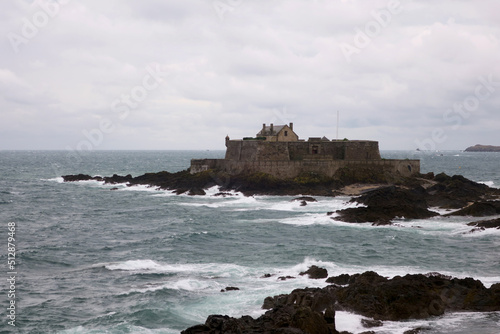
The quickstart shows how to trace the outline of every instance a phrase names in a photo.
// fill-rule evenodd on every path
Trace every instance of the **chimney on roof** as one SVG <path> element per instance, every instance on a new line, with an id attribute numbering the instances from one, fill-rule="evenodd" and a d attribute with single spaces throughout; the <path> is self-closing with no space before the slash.
<path id="1" fill-rule="evenodd" d="M 263 124 L 262 131 L 264 134 L 266 125 L 264 122 Z"/>
<path id="2" fill-rule="evenodd" d="M 270 126 L 270 132 L 272 135 L 273 131 L 273 123 L 271 123 Z"/>
<path id="3" fill-rule="evenodd" d="M 290 129 L 293 130 L 293 124 L 291 121 L 289 124 Z"/>

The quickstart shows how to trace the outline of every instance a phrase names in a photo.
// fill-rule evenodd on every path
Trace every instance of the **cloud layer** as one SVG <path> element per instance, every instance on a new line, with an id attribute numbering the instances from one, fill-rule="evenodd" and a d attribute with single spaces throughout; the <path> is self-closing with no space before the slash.
<path id="1" fill-rule="evenodd" d="M 0 24 L 4 33 L 0 63 L 0 149 L 224 149 L 224 137 L 238 138 L 256 135 L 263 123 L 285 124 L 293 121 L 299 137 L 319 136 L 336 137 L 337 110 L 340 114 L 339 134 L 341 138 L 379 140 L 381 149 L 461 149 L 477 143 L 499 145 L 500 112 L 500 2 L 493 0 L 477 2 L 444 0 L 436 3 L 431 1 L 291 0 L 225 0 L 121 1 L 28 0 L 0 3 Z"/>

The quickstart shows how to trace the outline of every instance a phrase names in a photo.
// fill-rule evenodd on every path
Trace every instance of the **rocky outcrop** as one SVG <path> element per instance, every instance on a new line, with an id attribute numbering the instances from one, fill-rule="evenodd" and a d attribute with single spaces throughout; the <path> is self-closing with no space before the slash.
<path id="1" fill-rule="evenodd" d="M 370 222 L 376 225 L 381 225 L 390 224 L 392 220 L 398 217 L 403 217 L 409 219 L 420 219 L 432 217 L 439 214 L 428 210 L 428 206 L 426 200 L 425 188 L 419 187 L 412 189 L 406 189 L 394 186 L 388 186 L 388 187 L 376 189 L 353 199 L 350 201 L 366 205 L 366 207 L 350 208 L 337 211 L 339 216 L 334 219 L 349 222 Z"/>
<path id="2" fill-rule="evenodd" d="M 500 146 L 484 145 L 477 144 L 477 145 L 469 147 L 465 149 L 465 152 L 500 152 Z"/>
<path id="3" fill-rule="evenodd" d="M 437 207 L 456 209 L 462 208 L 472 202 L 483 200 L 491 195 L 500 194 L 500 190 L 489 188 L 487 185 L 474 182 L 460 175 L 449 176 L 444 173 L 440 173 L 435 176 L 433 180 L 436 184 L 426 189 L 427 195 L 427 201 L 429 205 Z"/>
<path id="4" fill-rule="evenodd" d="M 445 208 L 462 209 L 447 215 L 480 216 L 488 216 L 500 214 L 500 203 L 497 199 L 500 195 L 500 189 L 491 188 L 483 184 L 476 183 L 459 175 L 451 176 L 442 173 L 435 176 L 430 173 L 423 178 L 406 179 L 404 184 L 381 187 L 365 192 L 361 196 L 353 198 L 350 202 L 356 202 L 367 206 L 346 209 L 337 211 L 338 216 L 332 219 L 348 222 L 361 223 L 367 222 L 377 225 L 391 224 L 394 219 L 398 217 L 408 219 L 424 219 L 438 215 L 437 213 L 429 210 L 430 206 Z"/>
<path id="5" fill-rule="evenodd" d="M 209 316 L 204 324 L 193 326 L 181 332 L 181 334 L 205 334 L 239 333 L 244 334 L 249 333 L 304 334 L 331 334 L 338 333 L 335 329 L 333 308 L 324 314 L 313 310 L 309 307 L 304 307 L 293 305 L 287 305 L 282 307 L 277 307 L 267 312 L 256 320 L 249 316 L 244 316 L 238 319 L 227 316 L 219 315 L 213 315 Z"/>
<path id="6" fill-rule="evenodd" d="M 475 232 L 479 230 L 483 230 L 491 228 L 492 229 L 500 229 L 500 217 L 496 219 L 489 220 L 485 220 L 474 222 L 469 223 L 466 225 L 476 227 L 471 232 Z"/>
<path id="7" fill-rule="evenodd" d="M 479 281 L 471 278 L 451 278 L 437 273 L 400 276 L 389 279 L 381 276 L 374 272 L 366 272 L 362 274 L 349 275 L 345 274 L 329 278 L 328 282 L 337 282 L 324 288 L 312 288 L 296 289 L 290 293 L 266 298 L 262 307 L 268 310 L 265 314 L 255 320 L 247 315 L 238 319 L 225 316 L 209 316 L 205 324 L 192 327 L 182 332 L 183 334 L 242 333 L 337 333 L 335 326 L 335 310 L 346 310 L 374 319 L 365 321 L 365 326 L 381 326 L 385 320 L 398 321 L 413 319 L 422 319 L 442 315 L 446 312 L 465 311 L 492 312 L 500 310 L 500 283 L 487 288 Z"/>
<path id="8" fill-rule="evenodd" d="M 465 216 L 482 217 L 495 215 L 500 213 L 500 201 L 482 201 L 476 202 L 471 204 L 460 210 L 448 214 L 445 216 Z"/>
<path id="9" fill-rule="evenodd" d="M 308 275 L 309 278 L 314 279 L 319 279 L 326 278 L 328 277 L 328 273 L 326 269 L 313 265 L 314 266 L 309 267 L 309 269 L 307 271 L 299 273 L 299 275 L 303 276 L 304 275 Z"/>

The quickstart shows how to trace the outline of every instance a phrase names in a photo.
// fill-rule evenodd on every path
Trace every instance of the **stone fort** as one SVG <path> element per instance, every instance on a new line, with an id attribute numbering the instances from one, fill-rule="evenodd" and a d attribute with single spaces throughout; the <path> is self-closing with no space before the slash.
<path id="1" fill-rule="evenodd" d="M 244 173 L 265 173 L 282 179 L 293 178 L 305 173 L 316 173 L 335 178 L 337 172 L 341 169 L 347 168 L 353 170 L 357 169 L 367 171 L 396 173 L 402 176 L 412 176 L 420 173 L 420 160 L 407 160 L 385 159 L 381 158 L 377 141 L 361 140 L 330 140 L 325 137 L 312 137 L 307 140 L 299 139 L 293 128 L 293 123 L 286 125 L 271 125 L 264 124 L 255 137 L 248 137 L 236 140 L 231 140 L 228 135 L 225 140 L 226 148 L 225 159 L 192 159 L 190 171 L 192 174 L 209 170 L 223 171 L 231 175 L 236 175 Z"/>

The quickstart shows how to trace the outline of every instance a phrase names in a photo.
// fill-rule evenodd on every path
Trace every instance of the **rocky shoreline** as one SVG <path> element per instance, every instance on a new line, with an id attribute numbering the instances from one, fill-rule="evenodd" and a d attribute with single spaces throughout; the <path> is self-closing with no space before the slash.
<path id="1" fill-rule="evenodd" d="M 95 180 L 108 184 L 145 185 L 173 191 L 178 194 L 205 195 L 205 189 L 217 186 L 221 196 L 230 196 L 230 191 L 238 191 L 247 196 L 258 195 L 278 195 L 301 196 L 294 199 L 303 206 L 316 200 L 310 196 L 348 196 L 359 206 L 327 213 L 333 219 L 350 223 L 370 223 L 374 225 L 391 225 L 397 219 L 424 219 L 440 215 L 435 209 L 448 210 L 445 216 L 493 217 L 489 220 L 472 221 L 470 233 L 481 231 L 487 228 L 500 228 L 500 218 L 491 216 L 500 216 L 500 190 L 467 179 L 462 176 L 430 173 L 410 178 L 388 176 L 359 180 L 351 178 L 331 179 L 311 173 L 292 180 L 281 180 L 262 173 L 235 176 L 213 171 L 191 174 L 187 170 L 175 173 L 163 172 L 145 174 L 137 177 L 114 175 L 110 177 L 92 176 L 80 174 L 63 176 L 64 182 Z M 257 333 L 309 333 L 316 334 L 339 333 L 335 327 L 335 311 L 345 310 L 365 316 L 373 320 L 365 320 L 366 334 L 375 333 L 369 330 L 369 326 L 381 326 L 385 320 L 422 319 L 457 311 L 476 311 L 481 312 L 500 311 L 500 282 L 487 289 L 481 282 L 471 278 L 459 279 L 436 274 L 396 276 L 390 280 L 371 271 L 361 274 L 330 277 L 326 282 L 330 284 L 324 288 L 297 289 L 288 294 L 266 298 L 262 307 L 269 310 L 256 320 L 246 315 L 238 319 L 223 315 L 210 315 L 205 323 L 191 327 L 181 333 L 188 334 Z M 327 277 L 326 269 L 311 268 L 302 274 L 315 279 L 323 279 Z M 406 334 L 418 333 L 425 329 L 416 328 Z M 274 275 L 268 274 L 261 278 L 266 279 Z M 238 289 L 230 287 L 223 292 Z M 293 277 L 277 277 L 285 280 Z"/>
<path id="2" fill-rule="evenodd" d="M 94 176 L 81 174 L 63 176 L 64 182 L 96 180 L 107 184 L 146 185 L 172 191 L 177 194 L 206 195 L 205 189 L 217 186 L 221 196 L 230 196 L 229 191 L 238 191 L 247 196 L 258 195 L 278 195 L 301 196 L 297 198 L 303 206 L 314 200 L 311 196 L 347 196 L 352 197 L 351 201 L 360 204 L 356 207 L 326 213 L 336 220 L 351 223 L 370 223 L 374 225 L 390 225 L 397 219 L 424 219 L 440 215 L 434 208 L 444 209 L 450 211 L 444 216 L 460 216 L 483 217 L 500 215 L 500 189 L 488 187 L 487 185 L 474 182 L 459 175 L 449 176 L 443 173 L 435 175 L 431 173 L 409 178 L 389 176 L 365 180 L 362 184 L 355 179 L 334 179 L 315 174 L 309 174 L 293 179 L 283 180 L 261 173 L 233 176 L 219 172 L 209 171 L 192 174 L 188 170 L 175 173 L 164 172 L 144 174 L 138 177 L 114 175 L 110 177 Z M 493 224 L 485 224 L 477 228 L 492 228 L 497 226 Z"/>
<path id="3" fill-rule="evenodd" d="M 286 333 L 333 334 L 338 333 L 335 324 L 335 311 L 347 311 L 356 313 L 368 318 L 362 320 L 362 324 L 367 330 L 364 334 L 375 333 L 367 329 L 383 326 L 383 321 L 402 321 L 412 319 L 424 319 L 434 316 L 439 316 L 447 312 L 473 311 L 482 312 L 500 311 L 500 282 L 487 289 L 480 281 L 470 278 L 458 279 L 435 273 L 399 276 L 389 279 L 371 271 L 360 274 L 350 275 L 345 274 L 328 278 L 326 282 L 331 284 L 323 288 L 307 288 L 294 290 L 290 293 L 266 298 L 261 308 L 269 310 L 257 319 L 247 316 L 237 318 L 221 315 L 210 315 L 204 324 L 196 325 L 180 332 L 184 334 L 263 333 Z M 327 271 L 318 267 L 307 270 L 313 273 Z M 416 328 L 405 333 L 419 333 L 423 328 Z"/>

